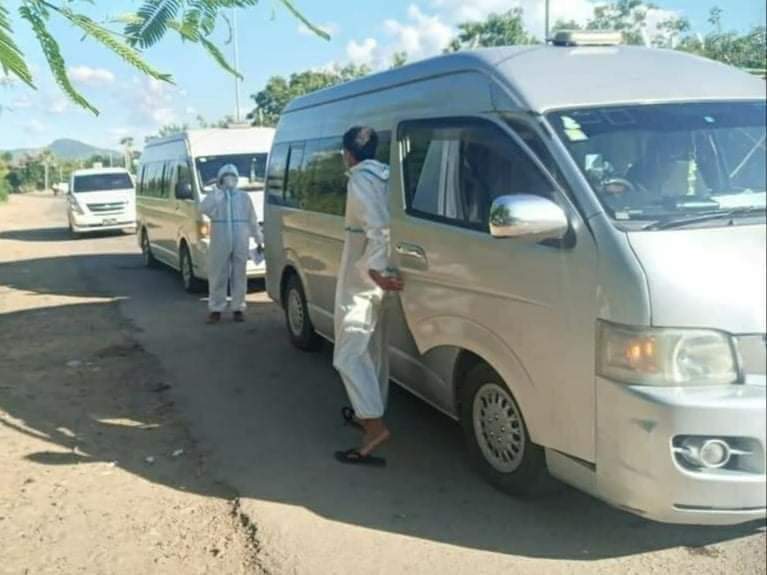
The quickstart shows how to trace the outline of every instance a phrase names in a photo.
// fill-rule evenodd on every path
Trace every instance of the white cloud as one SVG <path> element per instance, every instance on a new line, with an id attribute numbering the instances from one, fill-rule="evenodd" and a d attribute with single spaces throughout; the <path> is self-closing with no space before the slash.
<path id="1" fill-rule="evenodd" d="M 346 46 L 346 58 L 354 64 L 366 64 L 376 68 L 388 67 L 391 63 L 393 55 L 398 52 L 406 52 L 410 61 L 441 54 L 458 32 L 458 25 L 463 22 L 485 20 L 491 13 L 504 13 L 515 8 L 522 8 L 526 27 L 533 35 L 542 40 L 545 34 L 545 3 L 541 0 L 422 0 L 420 4 L 412 3 L 403 19 L 389 19 L 384 22 L 382 30 L 385 39 L 371 37 L 361 40 L 352 40 Z M 595 7 L 606 3 L 602 0 L 550 0 L 550 20 L 552 25 L 559 21 L 573 21 L 584 24 L 593 16 Z M 660 33 L 659 24 L 671 17 L 680 16 L 678 12 L 660 9 L 650 9 L 647 14 L 646 30 L 648 41 L 653 41 Z"/>
<path id="2" fill-rule="evenodd" d="M 181 105 L 179 90 L 174 86 L 164 82 L 150 78 L 136 78 L 124 92 L 130 112 L 130 119 L 131 123 L 141 127 L 154 128 L 175 122 L 179 119 L 176 110 L 177 105 Z"/>
<path id="3" fill-rule="evenodd" d="M 38 119 L 33 118 L 29 120 L 22 124 L 25 129 L 36 134 L 41 134 L 47 131 L 47 126 L 43 122 Z"/>
<path id="4" fill-rule="evenodd" d="M 45 105 L 46 111 L 52 114 L 62 114 L 66 112 L 70 107 L 70 101 L 64 96 L 59 94 L 48 99 Z"/>
<path id="5" fill-rule="evenodd" d="M 318 28 L 331 36 L 337 35 L 340 31 L 340 27 L 337 23 L 333 22 L 328 22 L 328 23 L 317 25 L 317 29 Z M 304 23 L 299 23 L 298 28 L 298 33 L 304 36 L 315 37 L 316 33 L 312 30 Z"/>
<path id="6" fill-rule="evenodd" d="M 405 51 L 411 59 L 419 59 L 440 53 L 448 46 L 454 35 L 454 29 L 439 16 L 426 15 L 417 5 L 411 4 L 408 9 L 406 22 L 401 22 L 393 19 L 385 20 L 384 25 L 385 30 L 394 41 L 385 52 L 392 52 Z"/>
<path id="7" fill-rule="evenodd" d="M 346 49 L 346 54 L 351 63 L 358 65 L 362 65 L 373 66 L 376 55 L 376 51 L 378 47 L 378 42 L 373 38 L 366 38 L 365 40 L 358 42 L 353 40 L 348 43 Z"/>
<path id="8" fill-rule="evenodd" d="M 68 72 L 72 80 L 83 85 L 94 86 L 102 86 L 112 84 L 115 80 L 115 75 L 109 70 L 101 68 L 93 68 L 86 66 L 77 66 L 69 68 Z"/>
<path id="9" fill-rule="evenodd" d="M 11 101 L 11 108 L 18 110 L 21 109 L 27 109 L 32 107 L 33 103 L 32 99 L 28 96 L 24 95 L 16 98 Z"/>

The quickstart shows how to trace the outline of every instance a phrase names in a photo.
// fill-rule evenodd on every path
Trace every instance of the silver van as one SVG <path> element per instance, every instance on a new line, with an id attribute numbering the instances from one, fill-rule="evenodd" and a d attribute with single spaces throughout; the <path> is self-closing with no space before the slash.
<path id="1" fill-rule="evenodd" d="M 765 328 L 767 289 L 765 283 L 765 82 L 728 66 L 678 52 L 610 45 L 591 35 L 587 46 L 573 33 L 551 46 L 500 48 L 438 57 L 309 95 L 292 102 L 280 120 L 268 169 L 265 223 L 268 294 L 283 305 L 289 334 L 296 347 L 308 349 L 333 335 L 334 290 L 342 248 L 345 180 L 340 151 L 342 133 L 354 124 L 370 125 L 381 133 L 380 160 L 391 164 L 392 244 L 406 286 L 390 313 L 392 379 L 463 425 L 469 452 L 479 471 L 494 485 L 514 495 L 534 489 L 543 471 L 623 509 L 662 522 L 727 525 L 765 517 Z"/>
<path id="2" fill-rule="evenodd" d="M 200 204 L 206 193 L 213 189 L 219 169 L 228 163 L 236 165 L 240 173 L 240 189 L 248 192 L 261 221 L 263 213 L 265 170 L 274 135 L 273 128 L 253 128 L 247 127 L 191 130 L 147 143 L 141 159 L 136 190 L 137 200 L 138 240 L 147 266 L 153 266 L 159 262 L 179 270 L 185 289 L 191 293 L 204 290 L 207 277 L 207 256 L 209 244 L 209 220 L 200 210 Z M 249 260 L 247 272 L 248 278 L 263 278 L 266 272 L 264 263 L 257 264 Z"/>

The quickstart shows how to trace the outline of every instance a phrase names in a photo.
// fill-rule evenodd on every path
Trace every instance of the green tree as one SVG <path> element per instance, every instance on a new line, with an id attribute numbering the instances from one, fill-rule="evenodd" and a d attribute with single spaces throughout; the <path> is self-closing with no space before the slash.
<path id="1" fill-rule="evenodd" d="M 767 53 L 765 49 L 767 45 L 767 28 L 762 25 L 753 27 L 747 34 L 741 34 L 735 31 L 723 31 L 722 19 L 723 13 L 721 8 L 716 7 L 711 10 L 709 21 L 713 29 L 703 37 L 695 35 L 688 35 L 681 40 L 678 47 L 683 50 L 731 65 L 763 73 L 767 67 Z"/>
<path id="2" fill-rule="evenodd" d="M 279 120 L 279 116 L 290 101 L 300 96 L 364 76 L 370 73 L 370 69 L 365 66 L 348 65 L 344 67 L 320 71 L 312 70 L 293 74 L 287 79 L 281 76 L 275 76 L 270 79 L 264 89 L 251 96 L 257 106 L 247 115 L 254 125 L 269 126 L 275 126 Z"/>
<path id="3" fill-rule="evenodd" d="M 466 22 L 459 25 L 459 36 L 453 40 L 445 51 L 451 52 L 482 47 L 490 47 L 514 45 L 526 45 L 539 43 L 535 36 L 529 33 L 524 24 L 523 18 L 524 14 L 522 8 L 514 8 L 502 14 L 490 14 L 487 19 L 481 22 Z"/>
<path id="4" fill-rule="evenodd" d="M 66 64 L 58 41 L 51 31 L 52 19 L 62 20 L 82 33 L 84 37 L 92 40 L 109 50 L 143 73 L 163 81 L 172 82 L 171 76 L 156 69 L 146 62 L 141 51 L 161 41 L 169 30 L 179 34 L 183 41 L 201 45 L 215 61 L 232 74 L 239 75 L 228 62 L 219 47 L 210 39 L 221 23 L 230 24 L 222 12 L 231 8 L 249 8 L 258 4 L 260 0 L 143 0 L 138 10 L 134 13 L 101 22 L 93 19 L 81 10 L 74 9 L 78 3 L 96 4 L 95 0 L 20 0 L 15 17 L 30 27 L 48 63 L 50 70 L 61 89 L 78 105 L 96 114 L 98 110 L 74 87 L 69 77 Z M 0 0 L 0 69 L 7 75 L 13 75 L 35 89 L 33 74 L 23 53 L 16 42 L 15 23 L 5 0 Z M 328 35 L 308 21 L 296 8 L 293 0 L 278 0 L 286 9 L 318 35 L 327 39 Z"/>
<path id="5" fill-rule="evenodd" d="M 392 58 L 392 62 L 391 67 L 393 69 L 398 68 L 403 66 L 407 63 L 408 59 L 408 55 L 406 51 L 399 51 L 394 54 Z"/>
<path id="6" fill-rule="evenodd" d="M 6 201 L 11 190 L 10 184 L 7 178 L 10 171 L 10 165 L 12 158 L 9 153 L 0 156 L 0 203 Z"/>

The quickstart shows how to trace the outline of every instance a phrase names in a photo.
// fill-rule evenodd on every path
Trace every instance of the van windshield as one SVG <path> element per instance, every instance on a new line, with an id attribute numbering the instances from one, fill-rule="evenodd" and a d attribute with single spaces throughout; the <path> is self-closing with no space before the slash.
<path id="1" fill-rule="evenodd" d="M 239 188 L 245 191 L 262 191 L 265 186 L 265 175 L 267 159 L 267 154 L 237 154 L 235 155 L 225 155 L 198 157 L 196 161 L 196 166 L 200 183 L 203 191 L 207 193 L 215 188 L 219 170 L 228 163 L 236 166 L 240 175 Z"/>
<path id="2" fill-rule="evenodd" d="M 126 190 L 133 189 L 133 183 L 130 177 L 127 173 L 113 173 L 109 174 L 99 174 L 75 176 L 73 193 L 106 192 L 116 190 Z"/>
<path id="3" fill-rule="evenodd" d="M 549 114 L 548 118 L 610 215 L 617 220 L 651 221 L 662 224 L 703 215 L 716 217 L 717 213 L 761 215 L 767 204 L 765 122 L 767 115 L 765 102 L 736 102 L 664 104 L 562 111 Z"/>

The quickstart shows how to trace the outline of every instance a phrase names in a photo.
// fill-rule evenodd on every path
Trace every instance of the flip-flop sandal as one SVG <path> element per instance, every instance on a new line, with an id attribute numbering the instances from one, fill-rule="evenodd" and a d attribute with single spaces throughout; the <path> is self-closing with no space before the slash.
<path id="1" fill-rule="evenodd" d="M 362 455 L 358 449 L 351 449 L 346 451 L 337 451 L 334 455 L 336 460 L 342 463 L 352 465 L 362 465 L 376 467 L 386 467 L 386 459 L 369 454 L 367 455 Z"/>
<path id="2" fill-rule="evenodd" d="M 351 426 L 360 431 L 364 431 L 363 426 L 356 420 L 355 415 L 353 408 L 349 407 L 343 407 L 341 411 L 342 415 L 345 425 Z"/>

